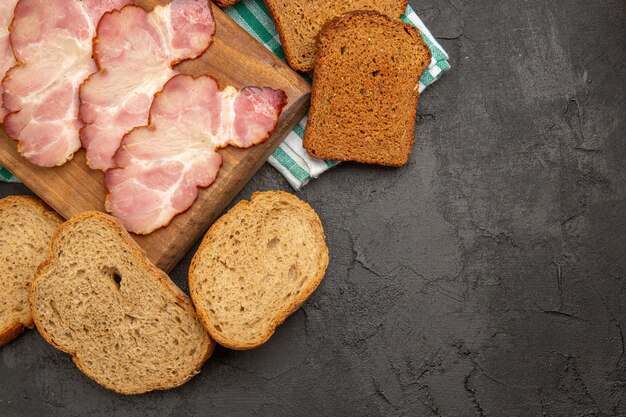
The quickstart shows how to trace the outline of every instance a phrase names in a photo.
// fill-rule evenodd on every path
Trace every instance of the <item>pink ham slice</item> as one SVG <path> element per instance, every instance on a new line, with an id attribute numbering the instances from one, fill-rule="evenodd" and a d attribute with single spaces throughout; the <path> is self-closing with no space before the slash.
<path id="1" fill-rule="evenodd" d="M 216 151 L 229 145 L 245 148 L 264 142 L 275 128 L 286 99 L 284 92 L 267 88 L 247 87 L 238 92 L 233 86 L 220 91 L 216 82 L 209 76 L 195 78 L 184 75 L 178 75 L 168 82 L 161 93 L 157 95 L 150 112 L 150 126 L 136 128 L 124 138 L 114 158 L 118 168 L 110 170 L 105 174 L 105 186 L 109 192 L 106 203 L 106 209 L 122 221 L 128 230 L 140 234 L 147 234 L 161 227 L 168 225 L 174 216 L 189 209 L 198 196 L 198 188 L 208 188 L 215 180 L 222 163 L 222 156 Z"/>
<path id="2" fill-rule="evenodd" d="M 10 68 L 14 66 L 16 62 L 11 47 L 9 37 L 9 27 L 14 15 L 14 10 L 18 0 L 1 0 L 0 3 L 0 79 L 2 79 Z M 0 84 L 0 121 L 1 123 L 8 112 L 4 107 L 2 97 L 3 89 Z"/>
<path id="3" fill-rule="evenodd" d="M 113 156 L 125 134 L 135 127 L 147 125 L 150 107 L 155 93 L 161 90 L 166 82 L 178 73 L 171 67 L 181 61 L 199 56 L 210 46 L 216 28 L 209 0 L 175 0 L 164 8 L 159 6 L 149 13 L 137 6 L 128 6 L 120 11 L 105 15 L 98 26 L 94 52 L 100 71 L 89 78 L 81 88 L 81 101 L 80 116 L 86 125 L 81 132 L 81 140 L 87 151 L 87 161 L 90 168 L 106 170 L 114 167 Z"/>
<path id="4" fill-rule="evenodd" d="M 75 151 L 80 148 L 79 129 L 83 126 L 78 117 L 79 99 L 78 95 L 79 87 L 88 76 L 97 70 L 92 54 L 92 43 L 97 22 L 105 11 L 125 6 L 131 0 L 20 0 L 15 8 L 10 40 L 18 64 L 9 70 L 2 83 L 4 105 L 10 113 L 4 118 L 4 127 L 8 135 L 19 141 L 18 149 L 22 155 L 34 164 L 48 167 L 60 165 L 71 159 Z"/>

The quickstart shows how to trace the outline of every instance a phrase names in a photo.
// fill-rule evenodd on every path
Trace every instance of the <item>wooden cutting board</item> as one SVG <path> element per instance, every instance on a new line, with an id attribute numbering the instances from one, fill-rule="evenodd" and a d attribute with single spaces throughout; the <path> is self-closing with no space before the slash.
<path id="1" fill-rule="evenodd" d="M 246 86 L 267 86 L 285 91 L 289 100 L 279 120 L 277 128 L 269 140 L 263 144 L 244 150 L 229 147 L 221 151 L 224 162 L 216 181 L 210 188 L 201 191 L 198 200 L 186 213 L 176 216 L 170 225 L 147 236 L 133 236 L 152 261 L 162 269 L 169 272 L 198 240 L 306 113 L 309 105 L 310 89 L 308 83 L 237 25 L 217 7 L 212 6 L 216 22 L 216 36 L 211 47 L 201 58 L 181 63 L 177 68 L 184 73 L 195 75 L 208 74 L 217 79 L 221 87 L 232 85 L 239 88 Z M 79 151 L 71 161 L 61 167 L 43 168 L 33 165 L 20 156 L 16 149 L 16 142 L 6 136 L 4 131 L 0 129 L 0 165 L 5 167 L 65 218 L 90 210 L 104 211 L 105 190 L 103 184 L 103 172 L 89 169 L 86 165 L 84 151 Z M 169 1 L 147 0 L 138 0 L 135 2 L 150 11 L 156 4 L 167 4 Z"/>

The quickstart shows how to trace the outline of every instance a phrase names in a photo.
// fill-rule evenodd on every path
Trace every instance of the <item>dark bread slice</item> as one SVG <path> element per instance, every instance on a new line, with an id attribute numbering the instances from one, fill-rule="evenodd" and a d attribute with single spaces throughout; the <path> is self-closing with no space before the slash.
<path id="1" fill-rule="evenodd" d="M 35 276 L 36 270 L 45 257 L 46 251 L 53 234 L 63 219 L 41 201 L 33 197 L 13 196 L 0 200 L 0 346 L 5 345 L 20 334 L 24 329 L 34 327 L 28 301 L 30 286 Z"/>
<path id="2" fill-rule="evenodd" d="M 207 330 L 217 342 L 226 347 L 239 350 L 255 348 L 268 340 L 278 326 L 304 302 L 318 286 L 324 276 L 329 261 L 324 232 L 318 216 L 310 206 L 291 194 L 279 191 L 254 193 L 250 202 L 241 201 L 211 227 L 194 257 L 189 272 L 189 285 L 191 296 L 198 314 Z"/>
<path id="3" fill-rule="evenodd" d="M 333 19 L 351 11 L 362 10 L 376 11 L 394 18 L 399 18 L 406 10 L 408 0 L 313 0 L 264 0 L 268 8 L 279 33 L 287 61 L 293 69 L 301 71 L 309 71 L 313 69 L 315 62 L 316 39 L 325 24 Z"/>
<path id="4" fill-rule="evenodd" d="M 160 270 L 149 261 L 142 250 L 115 218 L 98 212 L 87 212 L 76 216 L 61 225 L 55 233 L 48 250 L 46 261 L 39 267 L 30 292 L 30 302 L 33 319 L 41 335 L 53 346 L 70 354 L 80 370 L 106 388 L 125 394 L 133 394 L 176 387 L 184 383 L 200 371 L 201 366 L 213 352 L 214 344 L 198 319 L 190 299 Z"/>
<path id="5" fill-rule="evenodd" d="M 416 28 L 378 13 L 366 11 L 358 11 L 346 14 L 328 23 L 320 34 L 318 41 L 317 61 L 312 90 L 311 107 L 303 144 L 310 155 L 316 158 L 359 162 L 391 166 L 401 166 L 407 162 L 414 142 L 415 115 L 419 97 L 418 85 L 421 73 L 430 63 L 432 54 Z"/>
<path id="6" fill-rule="evenodd" d="M 213 2 L 217 5 L 222 8 L 225 8 L 233 6 L 238 3 L 239 3 L 240 0 L 213 0 Z"/>

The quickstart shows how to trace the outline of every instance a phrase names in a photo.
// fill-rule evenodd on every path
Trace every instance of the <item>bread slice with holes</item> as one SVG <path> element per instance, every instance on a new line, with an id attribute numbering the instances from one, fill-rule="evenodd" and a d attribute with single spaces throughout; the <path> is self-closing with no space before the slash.
<path id="1" fill-rule="evenodd" d="M 269 339 L 277 327 L 305 301 L 317 287 L 324 276 L 328 263 L 328 250 L 323 229 L 318 216 L 310 206 L 291 194 L 279 191 L 254 193 L 250 201 L 241 201 L 211 227 L 194 257 L 189 272 L 189 284 L 191 296 L 201 320 L 213 338 L 220 344 L 229 348 L 241 350 L 257 347 Z"/>
<path id="2" fill-rule="evenodd" d="M 104 387 L 125 394 L 135 394 L 179 386 L 198 373 L 202 365 L 213 352 L 214 344 L 200 323 L 189 298 L 160 270 L 153 265 L 116 219 L 98 212 L 88 212 L 76 216 L 62 225 L 54 235 L 45 261 L 39 269 L 31 289 L 30 300 L 34 322 L 44 338 L 55 347 L 72 355 L 74 361 L 81 371 Z"/>
<path id="3" fill-rule="evenodd" d="M 424 69 L 430 64 L 432 54 L 416 28 L 378 13 L 359 11 L 341 16 L 326 25 L 319 37 L 316 68 L 314 76 L 309 120 L 306 127 L 303 145 L 310 155 L 317 158 L 396 166 L 404 165 L 408 160 L 414 140 L 415 117 L 419 96 L 419 79 Z"/>
<path id="4" fill-rule="evenodd" d="M 26 328 L 33 328 L 33 323 L 28 300 L 29 289 L 38 266 L 44 259 L 46 251 L 53 234 L 62 221 L 60 217 L 41 201 L 33 197 L 13 196 L 0 200 L 0 346 L 5 345 L 16 337 Z"/>
<path id="5" fill-rule="evenodd" d="M 288 63 L 293 69 L 301 71 L 309 71 L 314 68 L 316 47 L 316 39 L 325 24 L 333 19 L 351 11 L 364 10 L 375 11 L 389 16 L 395 19 L 399 19 L 406 9 L 408 0 L 345 0 L 341 1 L 331 0 L 265 0 L 273 20 L 278 30 Z"/>

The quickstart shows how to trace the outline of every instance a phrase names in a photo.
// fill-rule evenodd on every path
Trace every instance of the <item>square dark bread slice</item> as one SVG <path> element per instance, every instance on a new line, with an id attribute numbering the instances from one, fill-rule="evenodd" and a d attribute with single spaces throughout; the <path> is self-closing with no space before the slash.
<path id="1" fill-rule="evenodd" d="M 406 10 L 408 0 L 295 0 L 264 0 L 278 31 L 288 64 L 294 69 L 307 72 L 313 69 L 315 61 L 316 39 L 325 24 L 335 18 L 352 11 L 363 10 L 375 11 L 389 16 L 393 18 L 399 18 Z"/>
<path id="2" fill-rule="evenodd" d="M 431 52 L 416 28 L 375 12 L 357 11 L 342 16 L 328 23 L 320 33 L 309 117 L 304 137 L 304 146 L 310 155 L 317 158 L 359 162 L 391 166 L 403 166 L 408 160 L 414 140 L 415 117 L 419 96 L 419 77 L 431 60 Z"/>

